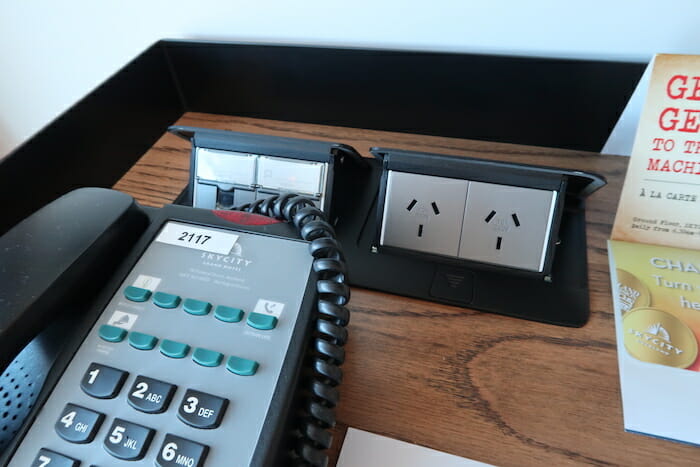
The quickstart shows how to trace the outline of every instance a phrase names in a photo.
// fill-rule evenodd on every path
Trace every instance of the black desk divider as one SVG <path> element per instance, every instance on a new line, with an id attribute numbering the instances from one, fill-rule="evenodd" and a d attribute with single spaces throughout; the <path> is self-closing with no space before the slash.
<path id="1" fill-rule="evenodd" d="M 495 141 L 599 151 L 633 90 L 646 64 L 583 60 L 551 59 L 429 52 L 164 40 L 158 41 L 0 162 L 0 199 L 4 200 L 0 233 L 60 195 L 80 186 L 111 187 L 158 138 L 185 112 L 191 111 Z"/>

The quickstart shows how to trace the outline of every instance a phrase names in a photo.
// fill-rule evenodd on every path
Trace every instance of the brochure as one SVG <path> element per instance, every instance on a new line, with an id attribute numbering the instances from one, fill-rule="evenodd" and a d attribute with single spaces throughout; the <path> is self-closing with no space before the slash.
<path id="1" fill-rule="evenodd" d="M 696 395 L 700 392 L 700 363 L 697 356 L 700 332 L 700 56 L 657 55 L 653 61 L 646 101 L 638 128 L 608 250 L 614 298 L 616 333 L 625 429 L 700 445 L 700 432 L 697 428 L 700 410 Z"/>

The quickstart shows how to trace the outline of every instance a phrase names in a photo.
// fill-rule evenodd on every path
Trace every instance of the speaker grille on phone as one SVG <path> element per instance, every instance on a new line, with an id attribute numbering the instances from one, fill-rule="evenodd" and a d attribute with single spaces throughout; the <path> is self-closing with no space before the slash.
<path id="1" fill-rule="evenodd" d="M 0 452 L 4 451 L 17 433 L 24 419 L 36 401 L 37 392 L 35 386 L 36 382 L 34 377 L 28 372 L 28 368 L 17 357 L 0 377 Z"/>

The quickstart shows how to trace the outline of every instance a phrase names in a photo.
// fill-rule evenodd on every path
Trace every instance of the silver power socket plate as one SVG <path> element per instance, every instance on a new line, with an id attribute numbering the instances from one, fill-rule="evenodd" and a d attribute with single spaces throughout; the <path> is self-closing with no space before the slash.
<path id="1" fill-rule="evenodd" d="M 544 267 L 557 198 L 556 191 L 511 186 L 470 181 L 460 243 L 459 258 L 532 271 L 541 272 Z"/>
<path id="2" fill-rule="evenodd" d="M 557 200 L 557 191 L 512 186 L 394 171 L 390 170 L 387 177 L 387 184 L 380 238 L 380 245 L 400 248 L 536 272 L 543 272 Z"/>
<path id="3" fill-rule="evenodd" d="M 388 172 L 386 196 L 384 207 L 380 244 L 440 255 L 457 257 L 467 194 L 468 181 L 393 171 Z"/>

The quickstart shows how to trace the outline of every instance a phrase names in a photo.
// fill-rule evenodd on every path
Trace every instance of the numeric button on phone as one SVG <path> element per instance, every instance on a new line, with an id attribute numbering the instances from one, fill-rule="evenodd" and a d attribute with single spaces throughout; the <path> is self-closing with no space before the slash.
<path id="1" fill-rule="evenodd" d="M 65 440 L 74 443 L 88 443 L 93 440 L 104 419 L 104 415 L 100 413 L 72 404 L 67 404 L 55 425 L 56 432 Z"/>
<path id="2" fill-rule="evenodd" d="M 116 397 L 120 390 L 128 374 L 127 372 L 96 363 L 92 363 L 82 378 L 80 385 L 84 392 L 93 397 L 103 399 L 110 399 Z"/>
<path id="3" fill-rule="evenodd" d="M 168 407 L 176 388 L 175 385 L 139 375 L 134 382 L 129 392 L 128 399 L 128 403 L 137 410 L 147 413 L 154 414 L 164 412 Z"/>
<path id="4" fill-rule="evenodd" d="M 182 438 L 175 436 L 171 434 L 167 434 L 160 449 L 156 462 L 157 467 L 177 467 L 182 466 L 195 467 L 199 467 L 203 466 L 208 451 L 208 447 L 204 445 Z"/>
<path id="5" fill-rule="evenodd" d="M 120 459 L 132 461 L 141 459 L 143 458 L 154 435 L 154 430 L 146 427 L 117 418 L 115 419 L 104 440 L 103 444 L 106 451 L 113 456 Z"/>
<path id="6" fill-rule="evenodd" d="M 31 467 L 77 467 L 80 465 L 80 461 L 47 449 L 40 449 L 39 453 L 31 465 Z"/>
<path id="7" fill-rule="evenodd" d="M 207 429 L 217 428 L 220 424 L 228 404 L 229 400 L 191 389 L 188 389 L 180 405 L 178 412 L 178 417 L 186 424 L 196 428 Z"/>

